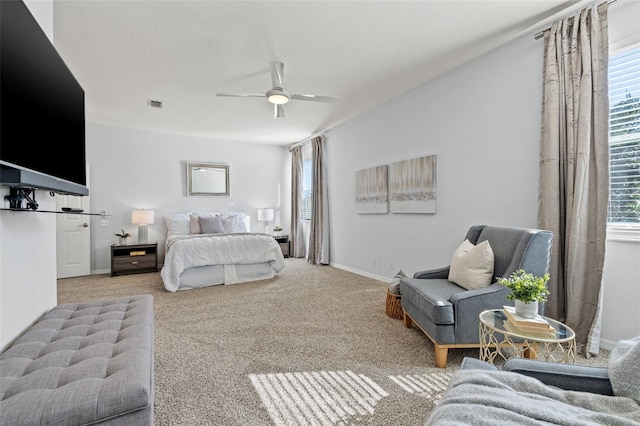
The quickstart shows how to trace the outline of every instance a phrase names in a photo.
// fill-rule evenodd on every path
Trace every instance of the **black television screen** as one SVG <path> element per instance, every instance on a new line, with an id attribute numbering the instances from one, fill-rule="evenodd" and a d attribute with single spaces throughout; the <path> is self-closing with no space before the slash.
<path id="1" fill-rule="evenodd" d="M 84 91 L 36 20 L 22 0 L 0 0 L 0 184 L 15 187 L 43 189 L 65 194 L 87 195 L 86 179 Z"/>

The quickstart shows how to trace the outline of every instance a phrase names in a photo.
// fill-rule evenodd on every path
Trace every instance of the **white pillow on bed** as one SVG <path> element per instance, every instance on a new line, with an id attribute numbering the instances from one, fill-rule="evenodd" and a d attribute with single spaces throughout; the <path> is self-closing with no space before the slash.
<path id="1" fill-rule="evenodd" d="M 246 226 L 245 222 L 241 216 L 237 215 L 233 215 L 223 218 L 222 223 L 224 228 L 224 232 L 231 233 L 248 232 Z"/>
<path id="2" fill-rule="evenodd" d="M 168 229 L 168 236 L 179 235 L 188 235 L 190 232 L 190 216 L 191 212 L 182 213 L 168 214 L 164 215 L 166 224 Z"/>
<path id="3" fill-rule="evenodd" d="M 215 216 L 200 216 L 199 220 L 202 231 L 202 233 L 206 234 L 210 234 L 223 233 L 225 232 L 223 225 L 221 216 L 217 215 Z"/>

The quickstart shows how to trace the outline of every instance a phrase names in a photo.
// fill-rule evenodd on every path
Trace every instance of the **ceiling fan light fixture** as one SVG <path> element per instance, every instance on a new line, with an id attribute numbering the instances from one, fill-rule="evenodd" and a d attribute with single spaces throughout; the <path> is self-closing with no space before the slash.
<path id="1" fill-rule="evenodd" d="M 269 102 L 276 105 L 282 105 L 288 103 L 290 99 L 290 95 L 283 90 L 275 89 L 267 91 L 266 95 Z"/>

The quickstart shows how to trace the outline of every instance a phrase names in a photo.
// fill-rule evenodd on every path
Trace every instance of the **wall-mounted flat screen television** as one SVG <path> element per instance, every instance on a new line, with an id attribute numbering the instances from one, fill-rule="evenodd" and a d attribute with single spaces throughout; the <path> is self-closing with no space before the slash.
<path id="1" fill-rule="evenodd" d="M 0 0 L 0 184 L 14 188 L 43 189 L 62 194 L 88 195 L 86 184 L 85 134 L 85 116 L 84 91 L 36 20 L 22 0 Z"/>

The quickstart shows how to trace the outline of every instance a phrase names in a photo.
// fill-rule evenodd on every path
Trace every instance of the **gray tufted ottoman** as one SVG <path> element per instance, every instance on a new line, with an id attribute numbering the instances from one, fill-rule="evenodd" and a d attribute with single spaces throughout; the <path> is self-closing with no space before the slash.
<path id="1" fill-rule="evenodd" d="M 153 298 L 149 295 L 138 295 L 109 300 L 58 305 L 48 312 L 0 356 L 0 425 L 80 425 L 97 424 L 120 425 L 153 425 L 154 352 Z"/>

